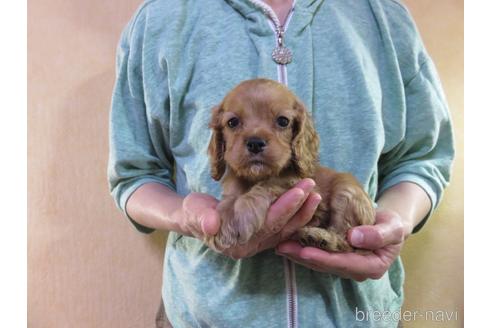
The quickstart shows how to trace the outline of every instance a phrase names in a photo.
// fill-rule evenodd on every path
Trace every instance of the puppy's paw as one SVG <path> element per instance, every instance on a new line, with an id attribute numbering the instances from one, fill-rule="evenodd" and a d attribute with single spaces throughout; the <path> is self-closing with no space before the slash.
<path id="1" fill-rule="evenodd" d="M 319 204 L 311 220 L 307 225 L 307 226 L 314 227 L 326 227 L 329 225 L 330 219 L 330 213 L 328 205 L 323 199 Z"/>
<path id="2" fill-rule="evenodd" d="M 234 205 L 234 214 L 235 228 L 237 232 L 237 241 L 239 245 L 245 244 L 259 231 L 265 221 L 268 207 L 268 205 L 263 204 L 253 197 L 244 196 L 237 199 Z"/>
<path id="3" fill-rule="evenodd" d="M 243 196 L 236 199 L 226 199 L 219 203 L 217 208 L 221 221 L 221 226 L 218 233 L 209 244 L 214 248 L 219 251 L 239 245 L 244 245 L 257 233 L 265 221 L 266 213 L 268 206 L 263 206 L 257 202 L 253 197 Z"/>
<path id="4" fill-rule="evenodd" d="M 217 208 L 221 222 L 220 229 L 218 233 L 208 242 L 210 246 L 216 250 L 221 251 L 231 247 L 237 243 L 237 234 L 234 221 L 234 199 L 225 199 L 218 204 Z"/>
<path id="5" fill-rule="evenodd" d="M 345 237 L 333 230 L 328 228 L 328 229 L 307 226 L 302 228 L 298 231 L 298 235 L 299 241 L 303 246 L 309 246 L 319 248 L 327 251 L 334 252 L 349 252 L 354 250 L 347 241 Z"/>

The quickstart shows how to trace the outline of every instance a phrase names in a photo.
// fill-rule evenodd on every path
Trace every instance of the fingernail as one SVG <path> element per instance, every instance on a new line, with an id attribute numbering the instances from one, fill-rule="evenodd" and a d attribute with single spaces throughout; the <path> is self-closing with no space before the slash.
<path id="1" fill-rule="evenodd" d="M 316 183 L 313 179 L 309 178 L 308 181 L 309 181 L 309 185 L 310 187 L 314 187 L 316 184 Z"/>
<path id="2" fill-rule="evenodd" d="M 201 229 L 205 236 L 213 236 L 217 234 L 220 227 L 220 223 L 218 224 L 217 225 L 218 222 L 214 220 L 209 219 L 208 220 L 206 214 L 201 214 L 203 215 L 199 218 L 200 222 Z"/>
<path id="3" fill-rule="evenodd" d="M 364 241 L 364 237 L 363 233 L 356 229 L 354 229 L 351 234 L 351 244 L 354 246 L 362 246 L 362 245 Z"/>
<path id="4" fill-rule="evenodd" d="M 303 200 L 305 195 L 304 191 L 301 189 L 297 189 L 295 194 L 294 195 L 294 202 L 299 202 Z"/>
<path id="5" fill-rule="evenodd" d="M 307 254 L 303 254 L 302 251 L 300 255 L 301 259 L 307 260 L 310 260 L 310 258 Z"/>

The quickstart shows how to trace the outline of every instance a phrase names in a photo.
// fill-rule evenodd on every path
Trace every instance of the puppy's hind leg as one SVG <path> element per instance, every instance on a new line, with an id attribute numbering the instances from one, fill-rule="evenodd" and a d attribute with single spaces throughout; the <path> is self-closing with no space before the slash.
<path id="1" fill-rule="evenodd" d="M 341 235 L 335 230 L 331 228 L 324 228 L 305 226 L 298 231 L 299 242 L 304 246 L 308 246 L 315 247 L 328 251 L 333 252 L 350 252 L 355 249 L 347 242 L 346 237 Z"/>
<path id="2" fill-rule="evenodd" d="M 320 223 L 320 227 L 304 227 L 299 231 L 300 243 L 306 246 L 312 246 L 329 251 L 336 252 L 355 252 L 364 254 L 369 251 L 357 249 L 351 246 L 347 240 L 347 233 L 353 227 L 361 225 L 367 225 L 374 224 L 375 218 L 375 212 L 368 196 L 353 177 L 347 174 L 338 174 L 334 183 L 330 194 L 328 198 L 328 203 L 327 210 L 330 214 L 325 215 L 326 219 Z"/>
<path id="3" fill-rule="evenodd" d="M 318 207 L 310 223 L 306 226 L 298 230 L 297 234 L 300 243 L 304 246 L 310 246 L 333 252 L 349 252 L 354 250 L 347 241 L 345 236 L 338 230 L 329 227 L 330 223 L 330 208 L 326 202 L 321 202 Z"/>

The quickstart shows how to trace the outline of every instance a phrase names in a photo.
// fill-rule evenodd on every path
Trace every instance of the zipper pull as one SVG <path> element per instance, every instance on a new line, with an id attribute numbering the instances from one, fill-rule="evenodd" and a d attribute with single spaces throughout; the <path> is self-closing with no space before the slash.
<path id="1" fill-rule="evenodd" d="M 280 27 L 276 30 L 277 38 L 277 43 L 279 47 L 283 47 L 283 38 L 284 32 L 282 27 Z"/>
<path id="2" fill-rule="evenodd" d="M 272 53 L 272 57 L 274 61 L 278 64 L 282 65 L 286 65 L 290 63 L 292 60 L 292 54 L 291 50 L 284 46 L 283 41 L 284 35 L 284 31 L 282 26 L 280 26 L 276 28 L 277 40 L 277 45 L 273 51 Z"/>

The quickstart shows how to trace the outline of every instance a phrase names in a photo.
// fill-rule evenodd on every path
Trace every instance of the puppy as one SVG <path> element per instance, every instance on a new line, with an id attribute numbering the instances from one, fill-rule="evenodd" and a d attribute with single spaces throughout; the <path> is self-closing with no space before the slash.
<path id="1" fill-rule="evenodd" d="M 276 199 L 303 178 L 313 178 L 316 183 L 316 191 L 321 195 L 322 199 L 310 223 L 296 233 L 301 244 L 335 252 L 348 252 L 354 250 L 345 237 L 352 226 L 374 224 L 375 214 L 371 200 L 353 176 L 346 173 L 339 173 L 319 165 L 318 158 L 319 138 L 315 130 L 311 117 L 299 99 L 283 85 L 274 81 L 265 79 L 256 79 L 242 82 L 226 95 L 221 104 L 213 109 L 210 128 L 214 130 L 208 149 L 211 164 L 212 178 L 222 183 L 223 189 L 222 199 L 217 208 L 221 221 L 220 232 L 208 242 L 217 249 L 223 249 L 247 243 L 263 225 L 266 219 L 268 209 Z"/>

